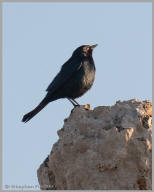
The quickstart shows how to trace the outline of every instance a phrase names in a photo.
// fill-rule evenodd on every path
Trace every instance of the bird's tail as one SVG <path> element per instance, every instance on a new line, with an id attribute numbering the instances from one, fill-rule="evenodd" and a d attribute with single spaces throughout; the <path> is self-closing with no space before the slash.
<path id="1" fill-rule="evenodd" d="M 35 109 L 28 113 L 23 116 L 22 122 L 26 122 L 25 123 L 27 122 L 32 118 L 44 108 L 49 102 L 45 97 L 41 102 Z"/>

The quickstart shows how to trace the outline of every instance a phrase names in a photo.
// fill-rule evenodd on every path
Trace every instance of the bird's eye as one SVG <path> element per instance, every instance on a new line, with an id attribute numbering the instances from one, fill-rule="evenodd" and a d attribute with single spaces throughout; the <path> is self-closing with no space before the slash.
<path id="1" fill-rule="evenodd" d="M 84 49 L 84 52 L 87 52 L 89 49 L 89 47 L 84 47 L 83 51 Z"/>

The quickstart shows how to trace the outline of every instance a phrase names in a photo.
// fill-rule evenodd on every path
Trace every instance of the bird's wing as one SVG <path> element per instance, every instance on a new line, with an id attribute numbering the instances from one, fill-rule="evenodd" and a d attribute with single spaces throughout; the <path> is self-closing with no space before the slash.
<path id="1" fill-rule="evenodd" d="M 82 63 L 79 59 L 75 58 L 70 58 L 62 67 L 60 71 L 53 80 L 46 90 L 47 91 L 51 93 L 55 92 L 57 90 L 71 77 L 73 73 L 79 70 L 82 64 Z"/>

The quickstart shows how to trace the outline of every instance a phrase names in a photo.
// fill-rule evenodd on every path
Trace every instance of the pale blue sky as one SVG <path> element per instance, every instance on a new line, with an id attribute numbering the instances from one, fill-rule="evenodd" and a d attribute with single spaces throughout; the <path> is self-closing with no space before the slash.
<path id="1" fill-rule="evenodd" d="M 118 100 L 126 100 L 136 98 L 141 100 L 152 99 L 152 3 L 4 3 L 3 6 L 3 185 L 5 190 L 5 185 L 37 185 L 38 183 L 36 172 L 39 166 L 44 160 L 50 152 L 52 145 L 58 140 L 57 130 L 62 128 L 64 119 L 68 117 L 73 106 L 67 99 L 61 99 L 50 104 L 29 122 L 25 124 L 21 122 L 22 116 L 34 108 L 39 103 L 46 93 L 45 90 L 59 70 L 61 66 L 71 55 L 74 49 L 83 44 L 93 44 L 98 43 L 99 46 L 95 49 L 93 56 L 96 64 L 96 78 L 92 89 L 86 94 L 77 100 L 81 104 L 85 104 L 89 103 L 93 107 L 107 105 L 113 105 Z"/>

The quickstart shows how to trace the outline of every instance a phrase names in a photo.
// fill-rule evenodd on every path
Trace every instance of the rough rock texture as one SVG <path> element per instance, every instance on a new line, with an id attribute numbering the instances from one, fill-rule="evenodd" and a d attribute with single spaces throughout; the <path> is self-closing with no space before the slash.
<path id="1" fill-rule="evenodd" d="M 65 119 L 63 128 L 58 131 L 59 139 L 53 146 L 51 153 L 41 165 L 37 173 L 41 189 L 74 190 L 92 189 L 97 190 L 132 190 L 136 189 L 151 190 L 152 186 L 151 176 L 152 156 L 151 158 L 152 150 L 152 106 L 149 100 L 141 102 L 136 99 L 126 101 L 118 101 L 113 107 L 103 106 L 97 107 L 93 110 L 85 110 L 83 106 L 74 109 L 68 119 Z"/>

